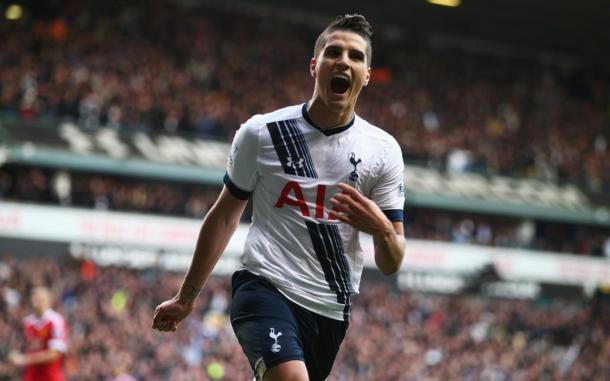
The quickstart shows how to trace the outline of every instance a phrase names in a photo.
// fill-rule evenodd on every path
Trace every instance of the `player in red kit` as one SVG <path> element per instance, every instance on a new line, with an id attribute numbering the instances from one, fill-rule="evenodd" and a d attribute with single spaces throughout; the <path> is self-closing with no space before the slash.
<path id="1" fill-rule="evenodd" d="M 32 290 L 31 299 L 34 313 L 24 318 L 23 323 L 25 342 L 25 349 L 24 353 L 12 352 L 9 358 L 14 365 L 24 368 L 23 381 L 65 381 L 63 369 L 63 358 L 67 348 L 67 328 L 64 318 L 58 313 L 51 309 L 51 291 L 45 287 L 37 287 Z"/>

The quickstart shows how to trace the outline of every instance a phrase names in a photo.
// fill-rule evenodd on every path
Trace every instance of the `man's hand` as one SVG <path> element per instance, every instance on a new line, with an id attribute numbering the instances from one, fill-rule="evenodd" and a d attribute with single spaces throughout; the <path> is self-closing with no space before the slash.
<path id="1" fill-rule="evenodd" d="M 386 275 L 393 274 L 399 270 L 404 256 L 405 245 L 403 225 L 401 221 L 391 222 L 374 202 L 363 195 L 355 188 L 340 182 L 338 186 L 342 192 L 333 196 L 330 200 L 333 206 L 331 213 L 340 221 L 346 223 L 359 230 L 373 236 L 375 255 L 375 261 L 379 269 Z"/>
<path id="2" fill-rule="evenodd" d="M 189 315 L 193 308 L 193 302 L 181 300 L 177 295 L 175 297 L 160 304 L 155 310 L 153 319 L 152 328 L 161 331 L 175 331 L 179 323 Z"/>
<path id="3" fill-rule="evenodd" d="M 25 365 L 26 359 L 24 355 L 16 351 L 11 351 L 8 356 L 8 359 L 11 364 L 15 366 L 21 367 Z"/>
<path id="4" fill-rule="evenodd" d="M 339 182 L 338 186 L 343 192 L 334 195 L 330 200 L 333 206 L 333 210 L 329 213 L 340 221 L 346 223 L 359 230 L 374 236 L 385 234 L 394 234 L 394 229 L 392 224 L 378 206 L 374 202 L 363 195 L 356 189 L 349 185 Z"/>

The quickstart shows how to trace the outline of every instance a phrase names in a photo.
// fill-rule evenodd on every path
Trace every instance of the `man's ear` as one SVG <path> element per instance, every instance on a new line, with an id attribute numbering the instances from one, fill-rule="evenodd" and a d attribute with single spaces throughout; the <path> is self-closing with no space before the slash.
<path id="1" fill-rule="evenodd" d="M 368 85 L 369 81 L 370 81 L 371 71 L 371 67 L 368 67 L 367 72 L 364 83 L 364 86 Z"/>
<path id="2" fill-rule="evenodd" d="M 316 71 L 317 59 L 314 57 L 313 57 L 310 62 L 310 74 L 315 80 L 316 76 Z"/>

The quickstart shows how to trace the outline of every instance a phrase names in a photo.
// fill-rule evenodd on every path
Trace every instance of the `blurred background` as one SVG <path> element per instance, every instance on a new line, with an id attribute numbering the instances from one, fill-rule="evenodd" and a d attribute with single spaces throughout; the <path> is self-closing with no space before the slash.
<path id="1" fill-rule="evenodd" d="M 11 349 L 22 350 L 21 319 L 31 311 L 28 294 L 34 285 L 48 284 L 57 296 L 53 307 L 67 318 L 70 342 L 64 365 L 69 380 L 251 380 L 252 374 L 228 324 L 229 276 L 237 267 L 250 215 L 249 210 L 189 319 L 172 335 L 150 330 L 153 307 L 176 292 L 191 256 L 200 222 L 219 192 L 230 141 L 239 124 L 252 115 L 307 101 L 314 87 L 307 69 L 318 32 L 339 13 L 361 12 L 374 24 L 372 84 L 361 93 L 357 113 L 392 134 L 402 146 L 405 164 L 407 254 L 401 272 L 386 278 L 373 268 L 371 239 L 363 236 L 368 262 L 348 333 L 330 380 L 422 381 L 443 380 L 610 380 L 610 9 L 604 1 L 532 0 L 375 0 L 286 2 L 269 0 L 95 1 L 49 1 L 2 2 L 0 6 L 0 359 L 0 380 L 19 380 L 19 372 L 3 361 Z"/>

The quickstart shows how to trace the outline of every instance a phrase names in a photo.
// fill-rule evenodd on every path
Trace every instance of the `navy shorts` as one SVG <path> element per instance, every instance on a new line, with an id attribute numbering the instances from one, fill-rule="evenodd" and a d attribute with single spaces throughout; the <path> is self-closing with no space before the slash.
<path id="1" fill-rule="evenodd" d="M 232 285 L 231 323 L 241 346 L 258 380 L 259 380 L 267 369 L 287 361 L 294 360 L 304 361 L 311 381 L 323 381 L 330 374 L 335 358 L 348 327 L 348 322 L 331 319 L 312 312 L 290 301 L 284 296 L 268 281 L 245 270 L 240 270 L 233 274 Z"/>

